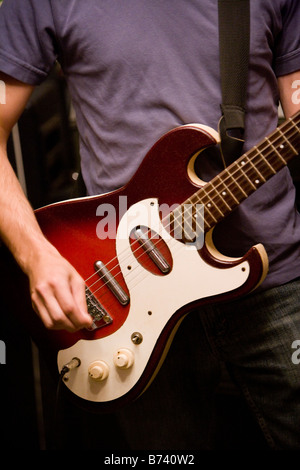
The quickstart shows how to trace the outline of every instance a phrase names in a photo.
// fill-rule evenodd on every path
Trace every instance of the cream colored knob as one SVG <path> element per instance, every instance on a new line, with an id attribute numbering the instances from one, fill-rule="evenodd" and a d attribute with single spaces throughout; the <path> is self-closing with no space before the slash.
<path id="1" fill-rule="evenodd" d="M 89 365 L 88 372 L 90 378 L 96 381 L 101 381 L 105 380 L 108 376 L 109 372 L 109 368 L 107 364 L 103 361 L 95 361 Z"/>
<path id="2" fill-rule="evenodd" d="M 129 369 L 127 368 L 133 367 L 132 366 L 134 362 L 134 355 L 132 351 L 128 349 L 122 348 L 117 351 L 114 356 L 114 362 L 115 366 L 121 369 Z"/>

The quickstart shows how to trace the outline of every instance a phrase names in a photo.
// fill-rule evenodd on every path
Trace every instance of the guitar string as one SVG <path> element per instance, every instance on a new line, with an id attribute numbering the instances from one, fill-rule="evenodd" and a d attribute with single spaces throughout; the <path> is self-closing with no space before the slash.
<path id="1" fill-rule="evenodd" d="M 262 144 L 266 143 L 267 144 L 265 148 L 260 149 L 255 155 L 252 161 L 259 156 L 259 154 L 264 152 L 267 149 L 271 148 L 271 152 L 265 155 L 266 159 L 269 155 L 274 154 L 274 149 L 272 149 L 272 146 L 276 146 L 276 141 L 280 140 L 281 143 L 282 139 L 282 136 L 278 133 L 278 129 L 276 129 L 273 134 L 272 134 L 262 142 Z M 228 170 L 226 178 L 215 186 L 213 186 L 213 191 L 215 191 L 220 186 L 228 188 L 228 184 L 226 187 L 226 179 L 228 179 L 228 178 L 232 179 L 234 177 L 235 173 L 239 173 L 239 175 L 243 177 L 241 173 L 240 172 L 240 168 L 232 173 L 228 173 Z M 96 270 L 89 278 L 87 278 L 85 282 L 86 282 L 91 279 L 94 275 L 98 275 L 100 277 L 88 288 L 91 288 L 100 281 L 101 281 L 104 276 L 99 275 L 99 269 L 98 273 Z M 92 292 L 91 296 L 92 295 L 93 295 L 106 285 L 106 281 L 103 281 L 103 283 L 96 291 Z M 250 153 L 254 150 L 252 148 L 251 150 L 242 156 L 241 159 L 245 159 L 249 158 L 248 155 Z M 139 259 L 142 256 L 147 255 L 147 250 L 140 249 L 144 251 L 142 251 L 141 255 L 140 255 L 135 259 Z M 294 126 L 292 127 L 293 131 L 293 135 L 289 138 L 291 141 L 291 138 L 298 134 L 299 130 L 294 131 Z M 267 143 L 267 139 L 270 139 L 275 136 L 276 138 L 271 143 L 271 145 Z M 118 257 L 116 257 L 112 259 L 106 264 L 106 268 Z M 111 269 L 110 270 L 111 274 L 114 269 L 119 267 L 118 263 Z M 137 240 L 132 243 L 134 244 L 134 243 L 138 244 L 138 249 L 141 248 Z M 203 188 L 199 188 L 201 189 L 195 193 L 192 197 L 196 194 L 200 193 Z M 179 243 L 178 246 L 183 248 L 186 246 Z M 255 167 L 254 166 L 253 171 L 257 173 L 256 169 L 259 167 Z M 122 274 L 120 270 L 119 273 L 115 274 L 114 277 L 116 278 L 118 274 Z M 290 124 L 290 121 L 286 121 L 286 126 Z M 130 271 L 131 278 L 132 280 L 132 274 L 133 270 Z M 185 201 L 185 203 L 190 200 L 192 199 L 190 198 Z M 218 175 L 213 179 L 216 179 L 220 176 Z M 174 222 L 176 219 L 178 222 L 178 218 L 174 218 Z M 192 232 L 193 232 L 191 225 L 190 228 Z M 211 194 L 208 191 L 207 195 Z M 169 219 L 169 216 L 164 219 Z M 290 128 L 287 130 L 289 131 L 292 129 Z M 287 147 L 288 146 L 285 146 L 285 151 Z M 189 223 L 187 220 L 187 224 L 189 225 Z M 284 126 L 280 128 L 283 129 Z M 261 144 L 258 144 L 258 148 L 259 146 Z M 261 163 L 261 158 L 259 160 Z M 171 238 L 170 242 L 171 240 L 172 242 L 172 236 Z M 282 154 L 285 152 L 281 152 Z M 229 167 L 227 170 L 231 168 Z M 212 183 L 212 179 L 210 183 Z M 148 230 L 149 234 L 150 230 Z M 231 193 L 230 189 L 229 192 Z M 250 163 L 251 165 L 251 160 Z"/>
<path id="2" fill-rule="evenodd" d="M 103 287 L 105 287 L 106 283 L 107 282 L 103 281 L 104 283 L 95 291 L 91 294 L 93 295 L 97 292 Z M 101 281 L 101 277 L 99 277 L 95 283 L 90 286 L 91 287 L 93 287 L 97 282 Z M 139 257 L 137 257 L 137 259 L 141 256 L 143 256 L 148 253 L 146 252 L 148 251 L 143 251 Z M 261 149 L 261 152 L 271 147 L 268 145 L 263 149 Z M 186 245 L 179 244 L 177 245 L 181 248 L 184 248 L 185 246 Z M 88 279 L 92 278 L 98 272 L 96 272 L 92 274 Z M 112 272 L 112 270 L 118 267 L 119 267 L 119 265 L 115 265 L 110 272 Z M 110 260 L 106 266 L 110 263 L 115 259 L 117 258 L 116 256 L 114 259 Z M 118 274 L 122 274 L 121 271 L 114 276 L 116 278 Z M 254 158 L 258 156 L 260 154 L 256 154 Z M 132 274 L 133 271 L 132 269 L 129 274 Z M 242 157 L 247 157 L 247 154 L 246 154 Z M 237 172 L 235 172 L 232 174 L 228 176 L 231 176 Z M 273 154 L 274 152 L 272 149 L 271 153 Z M 273 144 L 275 143 L 275 139 L 272 143 Z M 295 135 L 295 133 L 293 133 L 293 138 Z M 278 137 L 276 137 L 276 140 L 278 140 Z M 268 138 L 271 138 L 272 134 L 271 136 Z M 131 280 L 132 279 L 132 275 L 131 276 Z M 267 154 L 266 157 L 268 156 Z M 223 184 L 225 183 L 220 183 Z M 215 188 L 217 187 L 216 185 Z"/>

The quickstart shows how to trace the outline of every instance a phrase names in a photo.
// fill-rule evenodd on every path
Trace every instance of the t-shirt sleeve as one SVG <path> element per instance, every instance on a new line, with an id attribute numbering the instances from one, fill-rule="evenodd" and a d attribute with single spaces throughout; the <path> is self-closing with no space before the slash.
<path id="1" fill-rule="evenodd" d="M 277 76 L 281 76 L 300 70 L 300 0 L 287 0 L 285 3 L 285 7 L 282 12 L 282 29 L 276 43 L 275 52 L 275 72 Z"/>
<path id="2" fill-rule="evenodd" d="M 50 0 L 4 0 L 0 9 L 0 70 L 5 73 L 25 83 L 33 85 L 38 85 L 47 77 L 57 58 L 57 51 L 51 4 Z"/>

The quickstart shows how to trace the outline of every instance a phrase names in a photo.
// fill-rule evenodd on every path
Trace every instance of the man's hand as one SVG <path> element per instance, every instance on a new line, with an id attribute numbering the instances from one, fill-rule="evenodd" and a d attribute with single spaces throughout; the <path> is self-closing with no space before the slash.
<path id="1" fill-rule="evenodd" d="M 40 317 L 46 328 L 55 330 L 62 329 L 72 332 L 92 325 L 92 318 L 87 311 L 84 281 L 74 268 L 58 253 L 54 247 L 49 246 L 46 251 L 43 251 L 42 255 L 36 254 L 33 257 L 28 274 L 30 283 L 30 289 L 32 304 L 34 309 Z"/>

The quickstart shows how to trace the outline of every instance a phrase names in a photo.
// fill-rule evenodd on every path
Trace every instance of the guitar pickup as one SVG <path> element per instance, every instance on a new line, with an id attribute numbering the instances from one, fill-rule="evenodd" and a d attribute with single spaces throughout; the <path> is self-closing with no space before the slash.
<path id="1" fill-rule="evenodd" d="M 167 274 L 170 272 L 171 268 L 169 264 L 161 253 L 152 241 L 146 235 L 141 228 L 137 227 L 134 231 L 135 238 L 149 257 L 160 270 L 163 274 Z"/>
<path id="2" fill-rule="evenodd" d="M 87 306 L 88 312 L 93 319 L 92 325 L 88 329 L 89 331 L 96 330 L 113 322 L 112 318 L 92 293 L 88 287 L 86 287 L 85 290 Z"/>
<path id="3" fill-rule="evenodd" d="M 125 292 L 116 279 L 108 269 L 102 261 L 96 261 L 94 264 L 97 273 L 105 284 L 111 291 L 122 306 L 126 306 L 129 303 L 130 299 L 126 292 Z"/>

